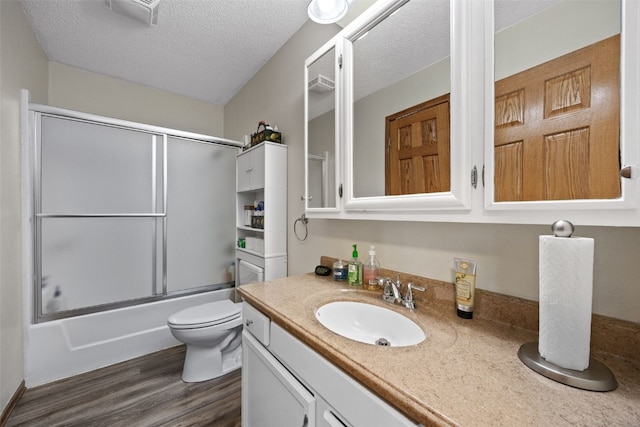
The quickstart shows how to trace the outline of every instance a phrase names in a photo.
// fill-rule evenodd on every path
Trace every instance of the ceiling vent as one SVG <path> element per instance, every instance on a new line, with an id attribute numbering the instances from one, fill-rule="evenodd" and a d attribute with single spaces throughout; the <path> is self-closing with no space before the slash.
<path id="1" fill-rule="evenodd" d="M 106 6 L 116 13 L 133 18 L 146 24 L 154 26 L 157 25 L 159 4 L 161 0 L 104 0 Z"/>
<path id="2" fill-rule="evenodd" d="M 325 93 L 334 90 L 335 86 L 334 81 L 320 74 L 318 76 L 309 81 L 308 86 L 309 91 L 317 93 Z"/>

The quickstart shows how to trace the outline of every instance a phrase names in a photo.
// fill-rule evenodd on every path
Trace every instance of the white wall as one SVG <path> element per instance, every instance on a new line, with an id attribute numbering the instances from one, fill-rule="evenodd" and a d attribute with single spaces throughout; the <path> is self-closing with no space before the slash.
<path id="1" fill-rule="evenodd" d="M 47 60 L 28 24 L 19 1 L 0 1 L 0 96 L 1 102 L 0 125 L 0 408 L 4 409 L 23 379 L 23 324 L 21 233 L 21 170 L 20 151 L 21 147 L 20 112 L 21 88 L 29 88 L 33 101 L 47 103 Z"/>
<path id="2" fill-rule="evenodd" d="M 223 107 L 202 101 L 95 73 L 54 62 L 49 62 L 49 105 L 110 117 L 214 136 L 223 136 Z"/>
<path id="3" fill-rule="evenodd" d="M 369 244 L 375 245 L 378 257 L 384 267 L 451 282 L 454 256 L 469 257 L 479 261 L 477 287 L 533 300 L 538 300 L 538 235 L 551 233 L 550 226 L 528 225 L 508 225 L 338 220 L 309 220 L 309 237 L 303 242 L 298 241 L 293 233 L 293 222 L 303 213 L 303 203 L 299 200 L 304 191 L 303 110 L 303 71 L 305 58 L 335 34 L 340 28 L 332 26 L 325 27 L 308 22 L 225 107 L 225 138 L 237 138 L 254 130 L 258 121 L 263 119 L 277 123 L 289 148 L 288 185 L 288 275 L 294 275 L 312 271 L 322 254 L 350 259 L 351 244 L 358 243 L 362 255 L 366 253 Z M 636 271 L 637 257 L 637 246 L 640 241 L 640 228 L 592 227 L 578 227 L 576 235 L 595 238 L 594 294 L 593 307 L 595 313 L 640 323 L 640 313 L 637 309 L 640 293 Z"/>

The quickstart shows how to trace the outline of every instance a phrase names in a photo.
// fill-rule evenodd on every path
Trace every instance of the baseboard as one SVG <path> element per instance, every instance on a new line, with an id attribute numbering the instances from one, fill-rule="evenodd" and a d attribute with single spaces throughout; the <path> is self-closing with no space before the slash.
<path id="1" fill-rule="evenodd" d="M 4 427 L 9 419 L 13 410 L 17 405 L 20 399 L 26 390 L 24 379 L 20 384 L 10 400 L 7 405 L 2 412 L 0 419 L 0 427 Z"/>

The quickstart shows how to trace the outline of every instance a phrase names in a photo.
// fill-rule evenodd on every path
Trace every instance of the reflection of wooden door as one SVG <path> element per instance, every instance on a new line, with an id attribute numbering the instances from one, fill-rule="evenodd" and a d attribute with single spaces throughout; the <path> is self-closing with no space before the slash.
<path id="1" fill-rule="evenodd" d="M 387 146 L 385 152 L 385 195 L 391 195 L 441 192 L 450 190 L 449 113 L 449 94 L 443 96 L 407 109 L 386 118 Z"/>
<path id="2" fill-rule="evenodd" d="M 615 198 L 620 196 L 619 162 L 620 94 L 619 76 L 620 64 L 620 36 L 607 39 L 499 81 L 495 85 L 495 201 L 571 200 L 576 199 Z"/>

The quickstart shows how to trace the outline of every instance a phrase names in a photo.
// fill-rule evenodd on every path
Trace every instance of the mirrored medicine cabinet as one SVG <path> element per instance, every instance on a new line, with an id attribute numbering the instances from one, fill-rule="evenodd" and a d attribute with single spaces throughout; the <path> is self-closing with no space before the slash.
<path id="1" fill-rule="evenodd" d="M 488 210 L 499 211 L 547 210 L 558 211 L 592 211 L 598 209 L 637 209 L 638 181 L 620 176 L 625 167 L 638 164 L 638 108 L 628 101 L 637 97 L 638 4 L 617 0 L 521 2 L 495 0 L 494 7 L 486 3 L 487 53 L 486 93 L 485 150 L 485 205 Z"/>
<path id="2" fill-rule="evenodd" d="M 433 1 L 426 8 L 424 2 L 416 0 L 377 1 L 376 3 L 306 61 L 306 193 L 304 197 L 308 214 L 332 214 L 344 212 L 400 212 L 405 210 L 454 209 L 469 209 L 468 171 L 470 167 L 465 107 L 462 75 L 452 73 L 454 66 L 466 66 L 467 46 L 461 42 L 467 32 L 468 6 L 465 2 Z M 389 191 L 389 154 L 393 145 L 396 152 L 411 149 L 411 137 L 440 145 L 439 149 L 411 154 L 403 160 L 395 156 L 396 180 L 409 181 L 419 171 L 423 185 L 411 191 Z M 427 125 L 418 123 L 401 124 L 405 111 L 421 112 Z M 425 101 L 446 98 L 446 103 L 438 103 L 439 113 L 424 108 Z M 390 142 L 390 128 L 404 137 Z M 460 45 L 453 56 L 451 45 Z M 326 157 L 327 168 L 322 169 L 321 163 Z M 390 117 L 399 119 L 390 125 Z M 333 187 L 326 192 L 325 184 Z M 333 87 L 331 91 L 321 81 Z M 324 169 L 328 172 L 328 177 L 322 175 Z"/>
<path id="3" fill-rule="evenodd" d="M 570 0 L 521 1 L 517 0 L 449 1 L 393 0 L 380 0 L 305 61 L 305 209 L 309 217 L 470 222 L 547 223 L 564 216 L 578 224 L 609 225 L 640 225 L 638 204 L 640 151 L 639 107 L 633 104 L 639 93 L 637 50 L 640 38 L 634 23 L 640 19 L 640 5 L 633 1 L 595 0 L 580 5 Z M 532 118 L 535 112 L 547 118 L 551 124 L 539 124 Z M 587 62 L 587 50 L 601 64 Z M 528 83 L 537 79 L 538 87 L 529 90 Z M 561 128 L 558 124 L 567 116 L 573 117 Z M 624 168 L 632 180 L 619 177 Z M 524 130 L 519 129 L 518 120 L 525 123 Z"/>

